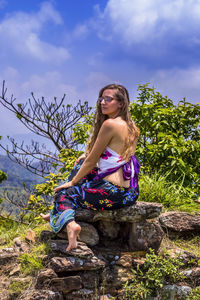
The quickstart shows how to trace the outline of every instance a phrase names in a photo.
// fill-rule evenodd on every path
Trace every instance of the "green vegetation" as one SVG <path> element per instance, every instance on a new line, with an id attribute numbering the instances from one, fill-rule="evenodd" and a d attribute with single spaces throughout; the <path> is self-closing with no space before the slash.
<path id="1" fill-rule="evenodd" d="M 199 175 L 200 163 L 200 129 L 199 125 L 200 121 L 200 104 L 191 104 L 184 99 L 176 105 L 166 96 L 164 97 L 148 84 L 138 86 L 138 95 L 136 100 L 130 104 L 130 111 L 133 119 L 140 129 L 140 137 L 136 151 L 136 155 L 141 163 L 140 182 L 140 200 L 145 201 L 151 201 L 163 203 L 164 208 L 171 210 L 178 210 L 190 212 L 199 212 L 199 204 L 194 201 L 198 199 L 200 194 L 200 179 Z M 69 110 L 75 111 L 76 121 L 72 124 L 71 147 L 64 148 L 58 145 L 59 154 L 51 160 L 51 170 L 56 170 L 56 172 L 51 171 L 45 178 L 45 182 L 41 183 L 35 185 L 35 192 L 30 196 L 26 206 L 23 211 L 31 217 L 29 220 L 36 218 L 39 213 L 49 211 L 51 204 L 48 197 L 52 196 L 54 187 L 66 180 L 69 173 L 72 169 L 76 158 L 83 152 L 78 150 L 84 147 L 89 136 L 92 125 L 92 113 L 89 117 L 87 113 L 87 104 L 84 109 L 81 105 L 78 109 L 66 107 L 65 114 Z M 58 103 L 51 103 L 48 108 L 44 101 L 39 104 L 44 105 L 46 110 L 51 109 L 51 122 L 54 122 L 53 107 L 57 105 L 55 120 L 63 120 L 63 107 L 60 109 Z M 56 137 L 64 134 L 63 128 L 57 128 L 62 132 L 56 132 Z M 21 121 L 25 117 L 21 114 Z M 73 122 L 70 118 L 69 122 Z"/>
<path id="2" fill-rule="evenodd" d="M 182 280 L 183 276 L 180 273 L 180 268 L 184 265 L 179 259 L 175 259 L 170 257 L 166 255 L 162 256 L 157 255 L 151 250 L 149 254 L 146 254 L 146 261 L 142 267 L 137 266 L 137 270 L 132 270 L 135 276 L 134 280 L 130 283 L 127 282 L 124 287 L 125 297 L 126 300 L 131 299 L 129 300 L 136 299 L 134 300 L 145 299 L 149 295 L 154 295 L 156 296 L 160 289 L 167 283 L 174 283 Z"/>
<path id="3" fill-rule="evenodd" d="M 8 290 L 10 296 L 15 297 L 17 296 L 29 287 L 31 283 L 31 280 L 30 282 L 26 281 L 20 281 L 12 280 Z"/>
<path id="4" fill-rule="evenodd" d="M 37 271 L 38 271 L 44 267 L 43 264 L 43 259 L 44 255 L 48 254 L 49 250 L 49 249 L 46 244 L 42 243 L 41 243 L 36 246 L 32 248 L 32 250 L 28 253 L 26 253 L 22 254 L 19 258 L 20 263 L 21 261 L 21 269 L 20 269 L 22 273 L 28 275 L 33 274 Z"/>
<path id="5" fill-rule="evenodd" d="M 200 165 L 200 105 L 189 103 L 184 99 L 176 105 L 166 96 L 164 97 L 147 84 L 138 86 L 138 97 L 130 106 L 130 111 L 133 119 L 141 131 L 136 154 L 141 164 L 141 169 L 139 181 L 140 191 L 139 201 L 163 203 L 164 210 L 178 210 L 193 213 L 200 213 L 200 203 L 193 201 L 198 199 L 200 195 L 200 179 L 199 175 Z M 36 143 L 30 150 L 29 157 L 33 148 L 41 161 L 51 163 L 49 169 L 43 168 L 47 175 L 44 182 L 35 185 L 35 191 L 28 198 L 22 212 L 27 215 L 22 219 L 30 225 L 21 224 L 0 217 L 0 234 L 5 246 L 11 246 L 15 236 L 24 239 L 27 231 L 30 227 L 35 230 L 38 237 L 42 230 L 46 229 L 46 225 L 38 226 L 42 221 L 39 214 L 50 210 L 52 205 L 51 201 L 54 187 L 66 180 L 73 166 L 76 159 L 83 152 L 79 150 L 84 148 L 92 127 L 92 114 L 88 116 L 90 109 L 87 105 L 78 105 L 73 108 L 62 105 L 64 97 L 59 105 L 56 101 L 47 105 L 44 100 L 40 103 L 35 103 L 35 109 L 45 106 L 45 121 L 38 120 L 42 125 L 46 122 L 53 130 L 54 136 L 48 135 L 51 130 L 46 131 L 44 137 L 51 139 L 58 151 L 56 155 L 42 152 Z M 180 270 L 183 265 L 179 258 L 172 258 L 164 252 L 162 256 L 151 251 L 146 257 L 144 265 L 133 271 L 135 279 L 124 286 L 125 299 L 144 299 L 148 295 L 156 295 L 161 289 L 164 284 L 178 282 L 183 279 L 180 274 Z M 50 251 L 43 243 L 32 247 L 31 251 L 20 256 L 21 274 L 34 274 L 43 267 L 43 257 Z M 178 239 L 171 241 L 165 241 L 184 250 L 190 251 L 198 256 L 200 255 L 200 238 L 194 236 L 186 239 Z M 18 187 L 18 180 L 23 181 L 22 168 L 18 169 L 8 167 L 13 173 L 8 173 L 7 183 Z M 200 298 L 200 291 L 199 287 L 192 291 L 187 300 L 195 300 Z M 12 282 L 10 286 L 11 293 L 24 288 L 23 283 Z M 10 160 L 0 157 L 0 168 L 5 172 L 4 166 L 8 166 Z M 27 170 L 27 183 L 38 182 Z M 14 151 L 12 155 L 18 154 L 17 150 L 25 151 L 22 145 L 19 149 L 13 143 Z M 6 179 L 6 174 L 0 171 L 0 183 Z M 21 114 L 16 116 L 24 121 L 25 105 Z M 67 136 L 68 128 L 72 128 L 72 135 Z M 27 157 L 27 168 L 31 169 L 30 162 Z M 32 167 L 43 175 L 43 171 L 38 170 L 37 166 Z M 31 112 L 28 118 L 32 118 Z M 54 122 L 60 126 L 54 126 Z M 36 127 L 39 135 L 39 127 Z M 67 119 L 70 114 L 71 118 Z"/>
<path id="6" fill-rule="evenodd" d="M 50 229 L 50 225 L 48 224 L 38 224 L 38 222 L 31 223 L 27 224 L 19 223 L 11 219 L 5 219 L 0 216 L 0 235 L 2 242 L 2 247 L 8 247 L 12 246 L 14 237 L 18 237 L 22 240 L 24 240 L 28 230 L 30 228 L 34 230 L 36 234 L 36 238 L 39 238 L 41 231 Z"/>
<path id="7" fill-rule="evenodd" d="M 29 225 L 22 224 L 14 221 L 11 219 L 5 219 L 1 217 L 0 218 L 0 225 L 1 223 L 0 230 L 0 236 L 2 241 L 4 241 L 4 243 L 3 247 L 8 247 L 12 245 L 13 243 L 13 239 L 16 237 L 21 237 L 23 240 L 29 227 Z"/>
<path id="8" fill-rule="evenodd" d="M 185 238 L 181 238 L 174 240 L 174 244 L 180 248 L 186 251 L 190 252 L 194 254 L 198 257 L 200 257 L 200 236 L 194 236 L 196 235 L 192 236 L 191 236 L 186 239 Z M 200 260 L 199 262 L 199 267 L 200 265 Z"/>
<path id="9" fill-rule="evenodd" d="M 192 291 L 188 297 L 187 296 L 187 300 L 199 300 L 200 298 L 200 286 L 199 286 L 194 289 Z"/>
<path id="10" fill-rule="evenodd" d="M 139 201 L 152 202 L 162 203 L 164 209 L 170 210 L 174 210 L 183 211 L 190 213 L 200 212 L 200 204 L 194 201 L 194 192 L 189 188 L 184 187 L 180 181 L 171 182 L 168 178 L 169 175 L 160 175 L 159 172 L 151 175 L 145 174 L 140 176 L 140 192 Z"/>
<path id="11" fill-rule="evenodd" d="M 193 194 L 200 195 L 200 179 L 199 175 L 200 163 L 200 126 L 200 104 L 191 104 L 184 99 L 176 105 L 166 96 L 164 97 L 147 84 L 145 85 L 139 85 L 138 90 L 139 93 L 136 101 L 131 104 L 130 109 L 133 118 L 140 130 L 140 137 L 136 153 L 140 160 L 143 172 L 150 175 L 157 173 L 164 175 L 168 174 L 168 179 L 173 182 L 179 182 L 185 187 L 189 188 Z"/>

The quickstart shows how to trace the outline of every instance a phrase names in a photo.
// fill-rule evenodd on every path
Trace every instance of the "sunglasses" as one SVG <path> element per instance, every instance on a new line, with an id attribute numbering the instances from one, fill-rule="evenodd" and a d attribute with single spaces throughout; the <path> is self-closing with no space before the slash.
<path id="1" fill-rule="evenodd" d="M 101 97 L 97 100 L 101 103 L 103 100 L 107 103 L 110 103 L 114 98 L 110 96 L 103 96 L 105 97 Z"/>

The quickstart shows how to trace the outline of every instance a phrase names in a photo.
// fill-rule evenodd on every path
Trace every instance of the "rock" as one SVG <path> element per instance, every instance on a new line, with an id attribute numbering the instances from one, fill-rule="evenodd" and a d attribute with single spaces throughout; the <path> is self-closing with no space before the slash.
<path id="1" fill-rule="evenodd" d="M 6 247 L 7 248 L 2 248 L 0 252 L 1 253 L 14 253 L 15 251 L 15 249 L 11 247 L 10 248 Z"/>
<path id="2" fill-rule="evenodd" d="M 94 255 L 91 249 L 87 247 L 84 243 L 80 242 L 78 242 L 78 247 L 75 249 L 70 250 L 72 251 L 66 252 L 66 249 L 68 245 L 68 243 L 66 243 L 66 240 L 51 240 L 49 244 L 51 249 L 56 252 L 59 252 L 69 256 L 74 256 L 83 258 L 90 257 L 94 256 Z"/>
<path id="3" fill-rule="evenodd" d="M 26 240 L 27 241 L 33 243 L 35 243 L 36 235 L 34 231 L 30 229 L 29 229 L 27 233 L 25 238 Z"/>
<path id="4" fill-rule="evenodd" d="M 195 267 L 197 268 L 193 268 L 189 270 L 183 271 L 182 274 L 186 276 L 187 280 L 193 284 L 193 286 L 199 286 L 200 284 L 200 267 Z"/>
<path id="5" fill-rule="evenodd" d="M 76 221 L 80 221 L 89 223 L 94 221 L 93 220 L 93 219 L 96 213 L 95 211 L 87 209 L 78 208 L 75 213 L 75 217 Z"/>
<path id="6" fill-rule="evenodd" d="M 101 260 L 96 257 L 95 256 L 91 257 L 90 256 L 85 258 L 75 257 L 76 256 L 72 257 L 53 257 L 50 262 L 50 265 L 53 270 L 57 273 L 73 271 L 88 270 L 95 270 L 103 268 L 105 265 L 105 263 Z"/>
<path id="7" fill-rule="evenodd" d="M 131 254 L 127 253 L 123 254 L 123 252 L 120 258 L 116 263 L 116 265 L 122 266 L 124 267 L 131 268 L 132 266 L 133 258 Z"/>
<path id="8" fill-rule="evenodd" d="M 78 240 L 85 243 L 89 246 L 94 246 L 98 244 L 99 242 L 99 235 L 96 229 L 93 225 L 82 222 L 79 222 L 79 223 L 81 227 L 81 232 L 80 232 Z"/>
<path id="9" fill-rule="evenodd" d="M 87 244 L 89 246 L 93 246 L 97 245 L 99 241 L 99 237 L 98 233 L 96 229 L 93 225 L 83 222 L 78 222 L 78 223 L 81 227 L 81 231 L 79 235 L 78 240 L 82 242 Z M 66 230 L 64 230 L 56 235 L 59 236 L 57 237 L 68 240 L 67 239 L 67 234 Z"/>
<path id="10" fill-rule="evenodd" d="M 0 253 L 0 266 L 4 265 L 8 263 L 10 263 L 16 259 L 16 257 L 20 256 L 18 255 L 20 254 L 16 252 L 12 253 L 8 253 L 4 252 L 6 253 Z"/>
<path id="11" fill-rule="evenodd" d="M 193 233 L 199 233 L 200 229 L 200 215 L 192 215 L 188 213 L 182 212 L 168 212 L 161 214 L 159 218 L 159 221 L 164 231 L 166 231 L 170 237 L 173 237 L 178 235 L 181 236 L 191 235 Z"/>
<path id="12" fill-rule="evenodd" d="M 107 267 L 103 270 L 102 274 L 103 286 L 107 289 L 105 290 L 109 290 L 109 288 L 113 289 L 117 289 L 122 288 L 123 284 L 125 284 L 128 280 L 132 280 L 134 279 L 134 275 L 131 269 L 122 267 L 118 265 L 116 265 L 112 267 Z"/>
<path id="13" fill-rule="evenodd" d="M 39 291 L 33 290 L 29 290 L 24 293 L 18 298 L 16 299 L 21 300 L 54 300 L 63 300 L 63 297 L 61 293 L 52 291 L 50 290 L 44 290 L 44 289 Z"/>
<path id="14" fill-rule="evenodd" d="M 120 230 L 120 224 L 115 222 L 109 221 L 99 221 L 98 228 L 102 235 L 111 239 L 113 239 L 117 238 L 118 235 Z"/>
<path id="15" fill-rule="evenodd" d="M 135 222 L 139 222 L 143 220 L 150 219 L 154 218 L 160 215 L 162 208 L 162 204 L 149 202 L 138 202 L 132 206 L 126 207 L 120 209 L 112 210 L 106 210 L 99 212 L 97 212 L 94 216 L 92 221 L 94 222 L 101 220 L 109 221 L 110 220 L 114 222 L 131 222 L 131 223 Z"/>
<path id="16" fill-rule="evenodd" d="M 68 300 L 95 300 L 96 294 L 97 293 L 92 290 L 83 288 L 84 289 L 77 290 L 79 291 L 74 291 L 72 292 L 67 294 L 65 299 Z"/>
<path id="17" fill-rule="evenodd" d="M 24 252 L 28 252 L 30 248 L 28 244 L 26 242 L 19 240 L 21 239 L 17 237 L 17 239 L 16 237 L 13 241 L 15 245 L 15 247 L 16 247 L 18 251 Z"/>
<path id="18" fill-rule="evenodd" d="M 10 271 L 9 276 L 18 275 L 20 271 L 20 265 L 17 265 Z"/>
<path id="19" fill-rule="evenodd" d="M 13 240 L 14 244 L 18 247 L 21 247 L 21 243 L 22 243 L 19 237 L 17 237 Z"/>
<path id="20" fill-rule="evenodd" d="M 147 251 L 150 247 L 151 248 L 157 251 L 159 248 L 163 238 L 164 234 L 164 233 L 161 227 L 158 222 L 155 220 L 152 222 L 134 223 L 133 222 L 130 226 L 129 240 L 129 244 L 130 250 L 134 251 L 137 250 L 143 250 Z"/>
<path id="21" fill-rule="evenodd" d="M 78 274 L 81 278 L 82 283 L 83 287 L 83 288 L 95 291 L 99 285 L 100 283 L 100 277 L 98 272 L 96 271 L 88 271 L 86 272 L 79 272 Z"/>
<path id="22" fill-rule="evenodd" d="M 81 281 L 81 277 L 79 276 L 67 276 L 69 277 L 59 278 L 53 278 L 51 281 L 51 287 L 53 291 L 56 291 L 61 292 L 65 294 L 69 293 L 70 291 L 77 290 L 81 289 L 82 286 Z"/>
<path id="23" fill-rule="evenodd" d="M 45 242 L 47 242 L 54 238 L 55 238 L 55 234 L 51 231 L 47 230 L 43 230 L 40 235 L 40 241 Z"/>
<path id="24" fill-rule="evenodd" d="M 161 293 L 162 298 L 161 299 L 178 300 L 186 300 L 190 293 L 192 289 L 188 286 L 180 286 L 173 284 L 175 285 L 167 285 L 162 288 Z"/>
<path id="25" fill-rule="evenodd" d="M 50 269 L 46 269 L 46 270 L 41 271 L 38 276 L 37 279 L 35 287 L 36 289 L 40 289 L 44 288 L 44 286 L 48 287 L 51 281 L 51 279 L 56 278 L 58 277 L 56 273 L 55 274 L 54 270 Z"/>

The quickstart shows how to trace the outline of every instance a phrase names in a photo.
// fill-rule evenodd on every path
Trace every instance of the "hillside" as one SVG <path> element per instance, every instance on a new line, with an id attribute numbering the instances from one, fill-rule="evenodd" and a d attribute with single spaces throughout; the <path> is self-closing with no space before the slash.
<path id="1" fill-rule="evenodd" d="M 35 184 L 42 182 L 42 178 L 34 174 L 33 174 L 21 166 L 14 162 L 10 160 L 7 156 L 1 155 L 0 156 L 0 170 L 4 171 L 8 176 L 8 180 L 5 181 L 1 183 L 0 187 L 22 187 L 23 182 L 29 187 Z"/>

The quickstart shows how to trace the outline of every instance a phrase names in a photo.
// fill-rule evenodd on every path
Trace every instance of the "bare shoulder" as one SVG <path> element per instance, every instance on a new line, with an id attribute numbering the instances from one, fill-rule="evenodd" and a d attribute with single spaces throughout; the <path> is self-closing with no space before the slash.
<path id="1" fill-rule="evenodd" d="M 104 121 L 102 126 L 106 129 L 113 129 L 117 128 L 116 129 L 120 127 L 127 127 L 127 125 L 126 121 L 125 121 L 120 118 L 117 118 L 113 119 L 108 119 Z"/>

